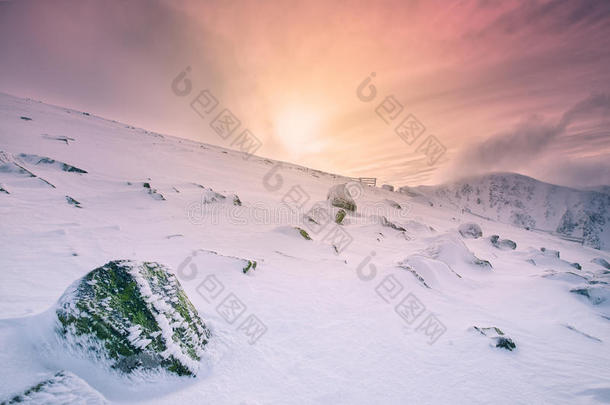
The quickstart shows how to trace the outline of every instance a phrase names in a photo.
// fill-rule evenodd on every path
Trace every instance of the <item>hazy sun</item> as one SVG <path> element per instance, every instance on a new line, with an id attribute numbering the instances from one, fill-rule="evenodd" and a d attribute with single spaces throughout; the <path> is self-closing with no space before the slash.
<path id="1" fill-rule="evenodd" d="M 276 130 L 276 134 L 287 149 L 294 153 L 302 152 L 312 148 L 319 128 L 321 117 L 315 110 L 306 108 L 293 106 L 283 109 L 278 113 L 275 126 Z"/>

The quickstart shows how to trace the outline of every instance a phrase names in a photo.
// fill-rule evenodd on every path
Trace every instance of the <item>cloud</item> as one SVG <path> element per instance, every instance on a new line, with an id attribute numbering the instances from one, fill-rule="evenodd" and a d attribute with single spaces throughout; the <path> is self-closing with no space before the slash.
<path id="1" fill-rule="evenodd" d="M 610 112 L 610 94 L 601 93 L 592 95 L 577 103 L 562 114 L 561 118 L 555 123 L 545 121 L 541 116 L 533 116 L 518 124 L 513 130 L 495 135 L 480 143 L 468 146 L 459 156 L 451 170 L 463 177 L 498 171 L 508 171 L 529 173 L 535 177 L 543 175 L 547 178 L 553 178 L 564 184 L 580 184 L 597 185 L 608 179 L 607 175 L 610 171 L 610 164 L 606 158 L 595 156 L 595 164 L 579 161 L 578 156 L 569 156 L 569 144 L 577 141 L 580 135 L 587 136 L 587 142 L 593 142 L 597 138 L 610 142 L 610 128 L 606 127 L 591 137 L 591 125 L 599 125 L 600 118 L 607 117 Z M 571 124 L 578 124 L 577 133 L 570 133 Z"/>
<path id="2" fill-rule="evenodd" d="M 610 155 L 598 156 L 582 160 L 565 159 L 559 164 L 540 168 L 537 176 L 543 178 L 547 181 L 556 184 L 563 184 L 578 188 L 584 188 L 598 186 L 610 186 L 608 179 L 610 179 L 610 165 L 606 164 L 610 158 Z"/>
<path id="3" fill-rule="evenodd" d="M 599 112 L 603 114 L 608 114 L 610 111 L 610 95 L 608 94 L 601 93 L 592 95 L 586 99 L 581 101 L 565 112 L 557 126 L 558 130 L 565 131 L 568 126 L 579 118 L 588 118 L 592 113 Z"/>

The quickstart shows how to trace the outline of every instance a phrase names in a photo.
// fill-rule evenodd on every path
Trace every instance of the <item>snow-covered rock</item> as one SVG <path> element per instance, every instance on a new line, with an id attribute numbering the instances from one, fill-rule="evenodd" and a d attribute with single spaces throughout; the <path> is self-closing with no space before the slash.
<path id="1" fill-rule="evenodd" d="M 495 247 L 502 250 L 515 250 L 517 246 L 515 242 L 509 239 L 500 239 L 499 235 L 491 235 L 490 240 L 491 244 Z"/>
<path id="2" fill-rule="evenodd" d="M 541 267 L 546 267 L 551 268 L 557 270 L 572 271 L 576 268 L 572 262 L 566 260 L 560 259 L 560 252 L 556 250 L 549 249 L 543 248 L 537 251 L 532 251 L 532 253 L 527 260 L 530 263 L 536 266 Z"/>
<path id="3" fill-rule="evenodd" d="M 493 342 L 493 346 L 511 351 L 515 349 L 516 345 L 511 338 L 505 335 L 503 331 L 496 327 L 480 327 L 474 326 L 473 329 L 477 331 L 481 334 L 490 338 Z"/>
<path id="4" fill-rule="evenodd" d="M 90 272 L 86 276 L 72 284 L 60 299 L 56 310 L 57 320 L 57 332 L 67 345 L 74 350 L 84 350 L 86 355 L 94 360 L 108 361 L 113 369 L 128 374 L 136 370 L 165 370 L 180 375 L 195 375 L 198 369 L 198 363 L 210 336 L 210 332 L 187 297 L 176 277 L 160 264 L 149 262 L 139 263 L 121 260 L 110 262 Z"/>
<path id="5" fill-rule="evenodd" d="M 406 230 L 405 228 L 393 222 L 388 220 L 387 217 L 383 216 L 381 218 L 381 225 L 385 227 L 389 227 L 393 229 L 398 231 L 405 232 Z"/>
<path id="6" fill-rule="evenodd" d="M 467 238 L 476 239 L 482 237 L 483 234 L 481 228 L 478 224 L 474 223 L 464 223 L 459 226 L 458 230 L 462 237 Z"/>
<path id="7" fill-rule="evenodd" d="M 560 253 L 558 250 L 548 249 L 545 247 L 543 247 L 539 249 L 543 254 L 544 256 L 553 257 L 559 259 L 560 257 Z"/>
<path id="8" fill-rule="evenodd" d="M 603 258 L 599 257 L 592 259 L 591 262 L 599 265 L 605 268 L 606 269 L 610 269 L 610 263 Z"/>
<path id="9" fill-rule="evenodd" d="M 58 161 L 54 159 L 47 157 L 30 154 L 22 153 L 18 155 L 19 159 L 29 164 L 38 166 L 38 165 L 51 167 L 61 171 L 85 174 L 87 173 L 87 171 L 66 163 Z"/>
<path id="10" fill-rule="evenodd" d="M 4 405 L 21 404 L 28 405 L 78 405 L 82 404 L 93 405 L 102 405 L 108 403 L 102 395 L 77 376 L 67 371 L 60 371 L 46 379 L 26 389 L 22 393 L 14 395 L 11 399 L 1 403 Z"/>
<path id="11" fill-rule="evenodd" d="M 463 242 L 454 237 L 442 235 L 425 249 L 425 254 L 434 259 L 442 261 L 453 268 L 460 269 L 466 268 L 469 269 L 485 269 L 490 270 L 494 267 L 488 260 L 480 259 L 471 251 L 467 247 Z"/>
<path id="12" fill-rule="evenodd" d="M 347 210 L 352 212 L 356 211 L 357 206 L 353 196 L 351 195 L 350 190 L 347 186 L 347 183 L 341 183 L 343 184 L 338 184 L 330 188 L 327 195 L 327 199 L 330 203 L 333 206 Z"/>
<path id="13" fill-rule="evenodd" d="M 571 289 L 570 292 L 581 295 L 585 297 L 594 305 L 599 305 L 610 301 L 610 289 L 607 284 L 597 285 L 591 285 L 591 282 L 587 285 Z"/>

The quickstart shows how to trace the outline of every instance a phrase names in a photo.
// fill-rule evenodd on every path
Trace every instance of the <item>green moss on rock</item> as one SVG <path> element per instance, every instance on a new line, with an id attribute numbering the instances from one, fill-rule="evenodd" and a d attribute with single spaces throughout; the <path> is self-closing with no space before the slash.
<path id="1" fill-rule="evenodd" d="M 255 270 L 257 266 L 257 262 L 255 261 L 251 261 L 249 259 L 247 264 L 243 269 L 243 273 L 246 274 L 250 269 Z"/>
<path id="2" fill-rule="evenodd" d="M 164 369 L 179 375 L 194 375 L 203 350 L 211 335 L 186 295 L 175 276 L 160 264 L 151 262 L 137 263 L 129 261 L 113 261 L 92 271 L 70 287 L 60 300 L 56 312 L 58 320 L 58 332 L 68 344 L 83 350 L 96 359 L 104 358 L 109 360 L 111 367 L 125 373 L 141 370 Z"/>
<path id="3" fill-rule="evenodd" d="M 295 227 L 295 229 L 297 229 L 302 237 L 307 240 L 312 240 L 312 239 L 307 232 L 303 229 L 299 227 Z"/>
<path id="4" fill-rule="evenodd" d="M 335 221 L 337 224 L 341 224 L 346 215 L 346 211 L 343 209 L 339 209 L 335 217 Z"/>
<path id="5" fill-rule="evenodd" d="M 348 211 L 355 212 L 357 207 L 355 202 L 346 184 L 337 184 L 329 189 L 327 196 L 327 200 L 331 202 L 329 203 L 333 206 L 344 209 Z"/>

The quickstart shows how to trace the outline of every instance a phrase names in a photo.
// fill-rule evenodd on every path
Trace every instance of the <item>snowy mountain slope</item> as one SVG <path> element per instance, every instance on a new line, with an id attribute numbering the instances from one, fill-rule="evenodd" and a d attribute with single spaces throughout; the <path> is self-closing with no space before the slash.
<path id="1" fill-rule="evenodd" d="M 597 249 L 610 250 L 610 196 L 607 192 L 607 187 L 601 187 L 594 190 L 579 190 L 545 183 L 526 176 L 510 173 L 496 173 L 462 180 L 439 186 L 422 186 L 409 189 L 413 192 L 418 192 L 440 203 L 450 204 L 478 215 L 521 227 L 553 232 L 582 241 L 586 245 Z"/>
<path id="2" fill-rule="evenodd" d="M 273 161 L 191 141 L 161 135 L 75 111 L 0 94 L 0 148 L 3 152 L 0 200 L 0 365 L 0 401 L 9 400 L 61 371 L 72 374 L 109 402 L 249 404 L 306 403 L 356 404 L 361 403 L 601 403 L 610 400 L 610 300 L 606 298 L 608 274 L 600 258 L 610 262 L 609 254 L 555 236 L 485 219 L 445 204 L 429 204 L 425 198 L 351 184 L 357 212 L 348 212 L 340 225 L 330 223 L 322 230 L 303 216 L 335 218 L 339 208 L 322 205 L 315 216 L 309 208 L 325 200 L 331 186 L 347 181 L 342 177 L 285 163 L 278 167 Z M 160 262 L 171 268 L 211 333 L 197 378 L 157 377 L 127 380 L 50 345 L 55 335 L 45 320 L 68 286 L 93 269 L 117 259 Z M 514 352 L 496 347 L 493 338 L 475 330 L 495 326 L 516 343 Z M 458 225 L 474 221 L 482 227 L 483 237 L 469 240 L 459 234 Z M 517 242 L 515 251 L 495 248 L 488 239 L 493 234 Z M 241 312 L 228 316 L 224 304 L 237 297 Z M 353 241 L 345 247 L 329 232 L 345 231 Z M 258 319 L 262 326 L 253 335 L 249 323 Z M 84 171 L 63 170 L 64 164 Z M 245 273 L 248 261 L 258 262 Z"/>

